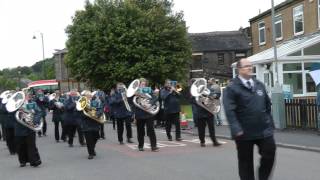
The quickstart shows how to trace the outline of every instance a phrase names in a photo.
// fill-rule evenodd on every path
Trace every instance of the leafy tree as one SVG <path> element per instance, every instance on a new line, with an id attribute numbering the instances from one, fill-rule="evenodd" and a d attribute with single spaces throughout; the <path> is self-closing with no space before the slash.
<path id="1" fill-rule="evenodd" d="M 144 77 L 148 79 L 153 83 L 163 84 L 164 80 L 168 78 L 183 81 L 187 73 L 187 64 L 191 55 L 191 47 L 187 37 L 187 30 L 182 12 L 176 13 L 172 12 L 172 2 L 167 0 L 96 0 L 94 3 L 86 2 L 84 10 L 77 11 L 73 19 L 73 23 L 67 27 L 66 31 L 68 35 L 67 47 L 68 51 L 66 58 L 68 67 L 71 69 L 71 73 L 76 79 L 88 82 L 94 87 L 105 89 L 109 89 L 118 81 L 128 83 L 137 78 Z"/>

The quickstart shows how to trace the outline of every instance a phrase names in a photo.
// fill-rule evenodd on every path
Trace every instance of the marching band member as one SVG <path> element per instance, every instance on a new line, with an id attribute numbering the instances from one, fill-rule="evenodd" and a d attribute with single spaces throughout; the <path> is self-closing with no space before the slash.
<path id="1" fill-rule="evenodd" d="M 16 121 L 15 126 L 15 135 L 17 146 L 18 159 L 20 163 L 20 167 L 24 167 L 29 162 L 31 166 L 36 167 L 40 165 L 42 163 L 40 157 L 38 150 L 36 146 L 36 132 L 25 126 Z M 32 99 L 32 95 L 28 93 L 27 98 L 26 109 L 29 111 L 34 113 L 33 120 L 35 124 L 39 124 L 41 121 L 42 111 Z"/>
<path id="2" fill-rule="evenodd" d="M 109 104 L 108 104 L 109 106 L 110 120 L 112 120 L 113 128 L 114 131 L 116 128 L 116 121 L 114 116 L 114 112 L 111 102 L 110 104 L 111 98 L 114 94 L 115 92 L 116 91 L 112 88 L 110 92 L 110 94 L 108 98 L 108 100 Z"/>
<path id="3" fill-rule="evenodd" d="M 206 125 L 208 125 L 209 133 L 211 139 L 213 143 L 213 146 L 219 146 L 222 144 L 218 142 L 215 135 L 214 120 L 214 115 L 196 103 L 194 97 L 193 99 L 193 104 L 195 105 L 197 114 L 197 119 L 198 133 L 201 147 L 205 147 L 205 131 Z M 211 80 L 206 87 L 210 90 L 210 95 L 208 96 L 211 96 L 216 99 L 219 99 L 221 94 L 220 91 L 220 87 L 219 90 L 212 88 Z"/>
<path id="4" fill-rule="evenodd" d="M 156 136 L 154 128 L 154 115 L 151 114 L 135 106 L 134 107 L 134 112 L 137 126 L 138 146 L 139 151 L 144 151 L 144 143 L 145 129 L 145 125 L 147 129 L 147 134 L 150 140 L 151 148 L 152 151 L 155 152 L 159 151 L 159 147 L 158 149 L 157 144 Z M 158 98 L 151 93 L 153 92 L 143 92 L 143 88 L 147 87 L 148 83 L 146 79 L 142 78 L 140 78 L 139 92 L 136 93 L 136 96 L 139 96 L 139 93 L 145 93 L 151 96 L 153 102 L 158 101 Z"/>
<path id="5" fill-rule="evenodd" d="M 171 83 L 171 81 L 166 79 L 164 87 L 165 86 L 161 91 L 160 94 L 161 94 L 161 98 L 164 104 L 164 112 L 166 120 L 166 130 L 167 136 L 169 141 L 172 141 L 171 131 L 171 127 L 174 122 L 176 130 L 176 136 L 175 134 L 176 141 L 182 141 L 181 137 L 180 120 L 180 105 L 179 100 L 180 94 Z"/>
<path id="6" fill-rule="evenodd" d="M 84 132 L 84 134 L 86 141 L 88 153 L 89 154 L 88 159 L 93 159 L 96 154 L 95 147 L 97 142 L 99 138 L 100 123 L 92 119 L 84 114 L 83 111 L 81 111 L 82 129 Z M 97 116 L 99 116 L 103 115 L 103 107 L 98 97 L 96 96 L 92 96 L 90 91 L 85 91 L 80 95 L 86 96 L 89 101 L 91 98 L 90 104 L 91 108 L 95 108 L 96 110 Z"/>
<path id="7" fill-rule="evenodd" d="M 64 107 L 63 120 L 65 128 L 65 131 L 68 137 L 68 141 L 69 147 L 73 147 L 73 140 L 78 124 L 78 122 L 75 115 L 76 107 L 76 99 L 78 95 L 76 91 L 71 91 L 67 96 L 66 100 L 64 102 Z"/>
<path id="8" fill-rule="evenodd" d="M 124 124 L 125 124 L 127 135 L 126 133 L 128 143 L 133 143 L 131 139 L 132 137 L 132 128 L 131 124 L 132 116 L 132 112 L 131 112 L 126 108 L 125 103 L 123 98 L 125 98 L 126 94 L 125 86 L 123 83 L 119 82 L 116 86 L 116 91 L 110 99 L 110 103 L 112 107 L 114 115 L 115 120 L 116 118 L 117 126 L 118 140 L 120 144 L 124 144 L 123 142 L 123 138 Z"/>
<path id="9" fill-rule="evenodd" d="M 41 137 L 43 133 L 44 136 L 46 136 L 47 126 L 46 118 L 47 112 L 46 114 L 46 109 L 48 106 L 49 101 L 48 97 L 44 95 L 44 93 L 42 89 L 39 89 L 36 93 L 36 101 L 37 105 L 41 110 L 41 116 L 43 121 L 43 125 L 42 132 L 40 131 L 38 132 L 38 136 Z"/>
<path id="10" fill-rule="evenodd" d="M 7 104 L 3 103 L 2 104 L 2 99 L 0 99 L 0 111 L 2 115 L 3 119 L 2 118 L 3 124 L 2 124 L 4 127 L 4 131 L 6 135 L 6 143 L 8 148 L 11 155 L 15 155 L 16 151 L 16 147 L 14 135 L 15 134 L 14 129 L 15 116 L 15 112 L 13 112 L 9 113 L 6 108 L 5 105 Z"/>
<path id="11" fill-rule="evenodd" d="M 62 129 L 62 133 L 64 132 L 62 123 L 63 105 L 64 99 L 61 95 L 60 97 L 60 92 L 58 89 L 56 92 L 55 90 L 56 97 L 50 101 L 49 102 L 49 109 L 53 111 L 52 116 L 52 120 L 54 124 L 54 130 L 55 138 L 56 142 L 59 142 L 60 138 L 59 127 L 59 122 L 60 124 Z M 61 139 L 63 139 L 63 135 L 61 135 Z"/>

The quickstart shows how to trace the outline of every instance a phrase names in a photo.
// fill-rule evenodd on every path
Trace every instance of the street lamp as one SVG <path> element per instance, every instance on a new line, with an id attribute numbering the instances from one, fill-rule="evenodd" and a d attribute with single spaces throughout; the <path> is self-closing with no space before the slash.
<path id="1" fill-rule="evenodd" d="M 43 73 L 43 77 L 46 78 L 45 75 L 45 59 L 44 46 L 44 42 L 43 33 L 41 32 L 39 32 L 41 36 L 42 46 L 42 55 L 43 61 L 42 65 Z M 35 36 L 34 34 L 33 39 L 37 39 L 36 34 Z"/>
<path id="2" fill-rule="evenodd" d="M 274 52 L 274 57 L 275 75 L 276 80 L 271 94 L 272 108 L 272 113 L 274 120 L 276 128 L 283 129 L 286 127 L 285 120 L 285 113 L 284 115 L 285 109 L 285 105 L 283 92 L 282 88 L 279 83 L 278 61 L 277 55 L 276 38 L 275 19 L 275 15 L 274 0 L 271 0 L 271 8 L 272 28 L 272 40 Z"/>

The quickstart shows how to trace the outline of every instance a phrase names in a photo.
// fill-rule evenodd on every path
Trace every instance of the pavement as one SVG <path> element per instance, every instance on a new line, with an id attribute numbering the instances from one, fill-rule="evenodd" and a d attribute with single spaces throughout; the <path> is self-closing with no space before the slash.
<path id="1" fill-rule="evenodd" d="M 274 134 L 276 142 L 279 148 L 280 147 L 296 149 L 301 150 L 311 151 L 320 153 L 320 139 L 319 132 L 310 130 L 300 130 L 287 129 L 283 130 L 276 130 Z M 216 126 L 215 128 L 216 132 L 216 136 L 219 138 L 226 139 L 231 139 L 230 131 L 229 126 L 225 125 L 221 126 Z M 197 129 L 195 128 L 191 128 L 193 129 L 188 129 L 182 130 L 182 132 L 188 134 L 197 135 L 198 133 Z M 208 136 L 208 130 L 206 133 L 207 133 Z"/>
<path id="2" fill-rule="evenodd" d="M 73 148 L 68 147 L 66 143 L 56 143 L 54 139 L 53 130 L 53 123 L 48 119 L 48 136 L 37 138 L 37 145 L 43 164 L 37 168 L 33 168 L 28 165 L 23 168 L 19 167 L 17 156 L 10 156 L 7 148 L 4 142 L 0 140 L 0 180 L 74 180 L 123 180 L 127 179 L 134 180 L 193 180 L 197 179 L 204 180 L 238 180 L 237 159 L 236 149 L 233 141 L 226 139 L 218 139 L 224 144 L 219 147 L 213 147 L 209 137 L 206 141 L 207 147 L 201 147 L 197 136 L 185 133 L 181 142 L 173 141 L 167 141 L 166 135 L 164 129 L 156 129 L 158 144 L 160 148 L 160 152 L 151 152 L 148 137 L 145 137 L 145 151 L 141 152 L 136 149 L 137 145 L 136 127 L 133 125 L 133 141 L 136 143 L 120 145 L 117 140 L 117 133 L 112 128 L 112 124 L 105 124 L 106 139 L 98 141 L 96 149 L 97 155 L 93 160 L 87 160 L 87 147 L 81 147 L 76 137 Z M 277 161 L 276 161 L 272 180 L 314 180 L 319 179 L 320 175 L 319 166 L 320 158 L 319 153 L 278 147 L 277 152 Z M 259 165 L 259 156 L 257 152 L 255 154 L 255 165 Z M 223 127 L 218 127 L 218 134 Z"/>

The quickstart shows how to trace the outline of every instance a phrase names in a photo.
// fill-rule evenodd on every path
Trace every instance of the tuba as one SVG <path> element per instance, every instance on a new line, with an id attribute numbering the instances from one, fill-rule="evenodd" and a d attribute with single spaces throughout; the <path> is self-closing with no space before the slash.
<path id="1" fill-rule="evenodd" d="M 90 101 L 86 96 L 89 92 L 91 96 L 91 94 L 90 91 L 83 91 L 81 94 L 83 95 L 76 102 L 76 109 L 79 111 L 83 111 L 84 115 L 85 115 L 91 119 L 95 120 L 97 122 L 102 124 L 106 122 L 106 118 L 104 113 L 100 116 L 97 115 L 97 111 L 96 108 L 90 106 Z"/>
<path id="2" fill-rule="evenodd" d="M 30 129 L 37 132 L 41 130 L 43 125 L 43 123 L 40 119 L 40 124 L 36 124 L 34 121 L 35 115 L 34 117 L 35 112 L 33 110 L 29 110 L 28 107 L 28 105 L 30 104 L 26 103 L 26 95 L 24 91 L 19 91 L 15 93 L 9 98 L 7 105 L 6 103 L 6 108 L 8 112 L 12 112 L 16 111 L 15 116 L 17 122 Z"/>
<path id="3" fill-rule="evenodd" d="M 2 99 L 1 103 L 4 104 L 6 104 L 7 103 L 9 98 L 13 95 L 15 91 L 11 90 L 7 90 L 7 91 L 2 92 L 0 96 L 1 100 Z"/>
<path id="4" fill-rule="evenodd" d="M 121 92 L 121 96 L 127 110 L 127 111 L 132 112 L 132 110 L 128 102 L 127 95 L 128 90 L 127 89 L 125 85 L 123 85 Z"/>
<path id="5" fill-rule="evenodd" d="M 215 99 L 213 96 L 213 93 L 207 87 L 207 83 L 206 79 L 202 78 L 198 78 L 192 85 L 190 91 L 191 95 L 196 98 L 196 100 L 197 104 L 208 111 L 212 114 L 216 114 L 220 112 L 221 106 L 219 99 Z"/>
<path id="6" fill-rule="evenodd" d="M 140 83 L 140 80 L 136 79 L 129 85 L 127 92 L 127 97 L 129 98 L 133 96 L 133 102 L 135 106 L 149 113 L 150 114 L 155 115 L 159 112 L 160 108 L 160 104 L 158 100 L 154 103 L 152 103 L 152 96 L 146 92 L 138 92 Z"/>

